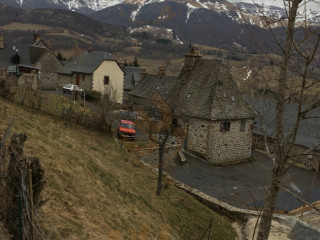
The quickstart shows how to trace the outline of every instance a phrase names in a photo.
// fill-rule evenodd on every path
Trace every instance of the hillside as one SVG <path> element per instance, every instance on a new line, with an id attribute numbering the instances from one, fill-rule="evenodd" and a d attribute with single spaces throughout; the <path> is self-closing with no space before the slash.
<path id="1" fill-rule="evenodd" d="M 29 44 L 35 31 L 42 35 L 50 36 L 49 39 L 54 49 L 61 48 L 65 48 L 63 49 L 74 47 L 76 42 L 77 42 L 80 47 L 88 48 L 88 46 L 98 46 L 101 48 L 106 45 L 113 46 L 115 42 L 125 38 L 128 35 L 120 28 L 106 23 L 102 23 L 75 12 L 65 10 L 53 9 L 40 9 L 28 10 L 11 7 L 0 3 L 0 34 L 4 35 L 6 43 L 16 42 L 15 43 Z"/>
<path id="2" fill-rule="evenodd" d="M 257 40 L 267 44 L 277 50 L 277 46 L 268 30 L 259 26 L 254 25 L 250 25 L 250 32 L 247 26 L 239 17 L 241 15 L 235 6 L 228 8 L 228 10 L 220 10 L 216 7 L 211 8 L 207 7 L 203 7 L 199 8 L 182 1 L 157 1 L 139 6 L 124 3 L 91 13 L 89 16 L 96 20 L 118 26 L 124 26 L 129 27 L 133 33 L 138 28 L 149 26 L 151 29 L 156 27 L 166 29 L 172 32 L 182 41 L 186 43 L 190 42 L 200 44 L 231 50 L 235 50 L 244 49 L 249 52 L 258 51 L 258 48 L 252 38 L 250 33 L 251 30 Z M 220 5 L 219 1 L 213 1 L 212 6 Z M 276 29 L 277 34 L 283 34 L 281 29 Z M 145 32 L 150 32 L 147 28 Z M 249 22 L 254 21 L 250 18 Z M 221 9 L 227 9 L 226 6 Z"/>
<path id="3" fill-rule="evenodd" d="M 212 239 L 235 239 L 235 234 L 229 222 L 205 207 L 193 198 L 184 192 L 175 188 L 169 180 L 164 181 L 166 186 L 160 198 L 155 194 L 156 184 L 156 175 L 133 156 L 120 147 L 111 137 L 100 133 L 87 130 L 80 126 L 67 123 L 44 114 L 16 105 L 12 104 L 0 99 L 0 131 L 2 134 L 10 118 L 14 118 L 14 123 L 11 133 L 20 132 L 26 133 L 28 137 L 25 146 L 25 155 L 39 157 L 44 168 L 45 172 L 46 183 L 42 198 L 47 201 L 37 214 L 37 223 L 41 226 L 43 239 L 199 239 L 205 231 L 212 216 L 213 220 Z"/>

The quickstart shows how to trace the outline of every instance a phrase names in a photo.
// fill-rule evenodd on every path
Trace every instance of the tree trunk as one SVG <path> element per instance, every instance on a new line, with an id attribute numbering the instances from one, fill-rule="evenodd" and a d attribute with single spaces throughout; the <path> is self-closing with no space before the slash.
<path id="1" fill-rule="evenodd" d="M 269 186 L 267 197 L 264 205 L 263 212 L 261 217 L 261 221 L 259 226 L 259 230 L 258 234 L 257 239 L 262 240 L 267 240 L 268 238 L 272 220 L 273 216 L 273 212 L 275 208 L 275 205 L 279 189 L 279 185 L 281 181 L 281 176 L 278 176 L 277 173 L 273 173 L 270 188 Z"/>
<path id="2" fill-rule="evenodd" d="M 158 176 L 157 189 L 156 191 L 157 195 L 160 195 L 162 190 L 162 183 L 163 167 L 163 155 L 165 143 L 159 143 L 159 159 L 158 172 Z"/>
<path id="3" fill-rule="evenodd" d="M 267 240 L 268 238 L 272 220 L 273 216 L 273 213 L 281 179 L 286 172 L 286 168 L 288 159 L 288 148 L 286 147 L 287 143 L 285 140 L 283 123 L 287 84 L 287 75 L 289 64 L 289 62 L 292 50 L 294 38 L 294 32 L 296 17 L 299 5 L 303 0 L 293 0 L 288 3 L 290 4 L 289 11 L 288 22 L 287 26 L 285 43 L 282 55 L 278 85 L 278 93 L 276 111 L 275 128 L 276 142 L 276 151 L 275 164 L 273 171 L 271 182 L 268 192 L 265 204 L 261 218 L 257 240 Z"/>

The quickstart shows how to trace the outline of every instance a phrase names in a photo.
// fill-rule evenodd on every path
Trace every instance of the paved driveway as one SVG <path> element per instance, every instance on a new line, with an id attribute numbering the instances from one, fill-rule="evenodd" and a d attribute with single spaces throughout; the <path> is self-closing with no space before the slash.
<path id="1" fill-rule="evenodd" d="M 172 177 L 205 193 L 237 207 L 246 208 L 257 205 L 258 207 L 262 207 L 265 197 L 265 191 L 268 187 L 268 183 L 271 177 L 272 167 L 272 161 L 262 153 L 253 151 L 252 155 L 256 159 L 252 162 L 243 163 L 229 166 L 213 166 L 196 158 L 186 155 L 188 161 L 185 165 L 179 166 L 171 166 L 167 171 Z M 292 166 L 283 180 L 282 186 L 288 188 L 293 192 L 295 191 L 289 188 L 290 183 L 294 183 L 303 193 L 305 198 L 309 193 L 315 172 L 302 169 Z M 277 201 L 276 209 L 289 211 L 303 205 L 289 194 L 280 190 Z M 311 203 L 320 199 L 320 178 L 319 173 L 315 177 L 315 183 L 310 196 Z M 298 196 L 300 194 L 295 192 Z"/>

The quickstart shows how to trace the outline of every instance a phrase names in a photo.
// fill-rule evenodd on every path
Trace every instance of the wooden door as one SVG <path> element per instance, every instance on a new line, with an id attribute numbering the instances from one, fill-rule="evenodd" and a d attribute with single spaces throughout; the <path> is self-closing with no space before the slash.
<path id="1" fill-rule="evenodd" d="M 79 85 L 79 82 L 80 78 L 79 74 L 76 74 L 76 85 L 80 86 Z"/>

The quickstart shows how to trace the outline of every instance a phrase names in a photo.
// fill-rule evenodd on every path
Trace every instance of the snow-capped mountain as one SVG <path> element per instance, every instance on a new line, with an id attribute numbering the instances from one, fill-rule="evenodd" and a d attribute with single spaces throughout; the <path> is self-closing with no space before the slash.
<path id="1" fill-rule="evenodd" d="M 187 6 L 191 12 L 197 9 L 214 9 L 217 11 L 226 11 L 234 9 L 234 5 L 229 2 L 225 0 L 0 0 L 0 2 L 11 6 L 30 9 L 39 8 L 53 8 L 66 9 L 83 13 L 85 14 L 101 10 L 121 4 L 128 4 L 137 6 L 137 14 L 139 12 L 139 8 L 149 4 L 158 3 L 166 1 L 171 2 L 178 2 L 183 4 Z M 133 17 L 136 14 L 132 13 Z"/>
<path id="2" fill-rule="evenodd" d="M 237 0 L 230 0 L 232 3 L 226 0 L 0 0 L 0 2 L 22 8 L 57 8 L 70 10 L 83 13 L 92 18 L 101 22 L 107 23 L 127 29 L 132 33 L 143 32 L 148 32 L 154 36 L 154 34 L 159 34 L 165 38 L 166 35 L 170 34 L 180 41 L 197 43 L 219 47 L 223 48 L 244 50 L 249 48 L 253 45 L 251 42 L 247 27 L 244 23 L 249 23 L 253 25 L 253 29 L 257 38 L 262 42 L 270 43 L 272 39 L 269 35 L 263 20 L 261 11 L 270 16 L 280 18 L 286 14 L 285 10 L 279 7 L 238 2 Z M 280 35 L 282 30 L 277 30 Z"/>

